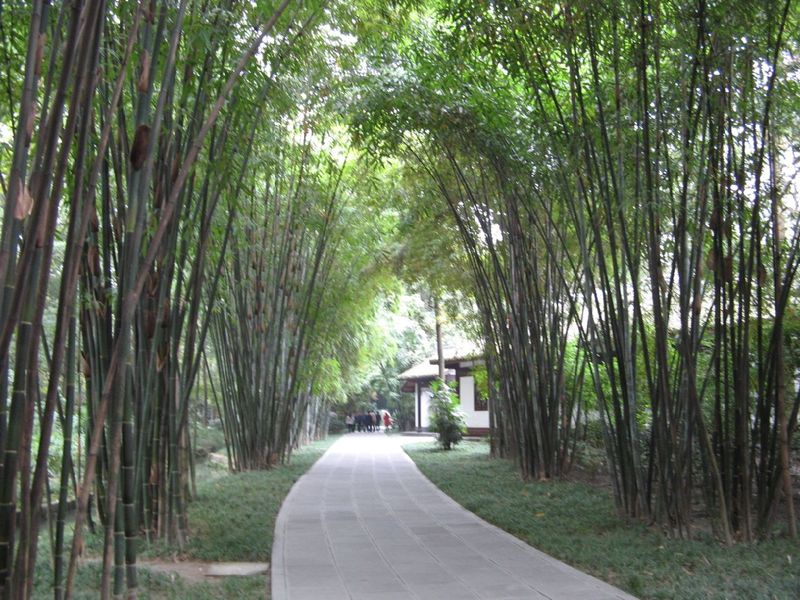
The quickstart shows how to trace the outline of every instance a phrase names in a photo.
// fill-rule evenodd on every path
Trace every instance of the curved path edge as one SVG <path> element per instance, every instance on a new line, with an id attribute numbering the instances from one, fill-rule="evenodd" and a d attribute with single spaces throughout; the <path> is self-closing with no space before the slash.
<path id="1" fill-rule="evenodd" d="M 463 508 L 429 481 L 402 449 L 398 437 L 377 433 L 350 434 L 339 440 L 296 482 L 283 502 L 276 521 L 272 550 L 271 599 L 275 600 L 429 600 L 458 598 L 578 600 L 636 600 L 633 596 L 549 556 Z"/>
<path id="2" fill-rule="evenodd" d="M 282 503 L 274 525 L 273 542 L 271 550 L 270 567 L 270 600 L 288 598 L 288 592 L 284 562 L 284 545 L 285 526 L 288 511 L 284 509 L 290 501 L 298 485 L 307 474 L 305 472 L 294 484 L 285 498 Z M 321 456 L 317 462 L 323 458 Z"/>

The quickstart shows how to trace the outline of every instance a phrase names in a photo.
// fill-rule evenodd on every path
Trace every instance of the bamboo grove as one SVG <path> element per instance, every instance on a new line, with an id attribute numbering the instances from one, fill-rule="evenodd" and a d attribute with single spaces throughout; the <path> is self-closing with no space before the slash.
<path id="1" fill-rule="evenodd" d="M 790 466 L 800 398 L 796 391 L 796 315 L 798 251 L 797 172 L 791 158 L 797 139 L 797 6 L 790 2 L 642 1 L 630 2 L 510 3 L 443 2 L 407 28 L 417 46 L 398 45 L 374 64 L 380 75 L 361 79 L 363 99 L 353 122 L 363 141 L 382 152 L 406 155 L 450 209 L 470 261 L 486 342 L 496 453 L 514 457 L 525 477 L 548 478 L 566 473 L 589 412 L 599 418 L 618 509 L 624 514 L 656 522 L 672 535 L 691 537 L 696 524 L 707 519 L 725 542 L 769 535 L 778 522 L 794 537 L 797 529 Z M 372 92 L 377 77 L 390 93 Z"/>
<path id="2" fill-rule="evenodd" d="M 320 316 L 326 306 L 338 306 L 331 298 L 346 291 L 338 274 L 349 272 L 338 257 L 345 243 L 342 229 L 359 227 L 346 219 L 344 191 L 339 187 L 348 165 L 339 165 L 312 153 L 307 122 L 302 124 L 305 139 L 298 145 L 291 143 L 291 135 L 274 133 L 283 140 L 282 149 L 264 169 L 267 175 L 249 206 L 243 207 L 246 214 L 243 227 L 233 236 L 224 286 L 227 291 L 212 320 L 212 337 L 217 356 L 238 356 L 239 360 L 227 363 L 220 361 L 223 421 L 232 469 L 241 470 L 264 468 L 284 460 L 298 442 L 317 438 L 317 431 L 327 431 L 328 406 L 323 395 L 315 394 L 317 370 L 303 368 L 322 341 L 331 338 L 321 331 Z"/>
<path id="3" fill-rule="evenodd" d="M 325 431 L 331 403 L 344 396 L 345 382 L 361 358 L 379 295 L 396 280 L 388 272 L 399 253 L 402 215 L 434 215 L 418 235 L 456 236 L 471 276 L 467 285 L 451 257 L 423 257 L 405 265 L 413 271 L 430 268 L 474 297 L 486 349 L 494 453 L 514 458 L 524 476 L 545 479 L 568 474 L 587 430 L 597 423 L 620 513 L 659 524 L 671 535 L 689 537 L 708 520 L 723 541 L 758 539 L 782 528 L 796 536 L 791 470 L 798 418 L 798 193 L 798 7 L 792 1 L 626 0 L 619 2 L 481 2 L 466 0 L 327 2 L 207 0 L 34 0 L 0 4 L 0 189 L 5 197 L 0 253 L 0 597 L 31 598 L 37 562 L 50 564 L 54 598 L 72 598 L 86 528 L 102 536 L 102 597 L 137 596 L 137 555 L 142 545 L 160 539 L 179 550 L 192 535 L 186 512 L 193 495 L 192 422 L 200 377 L 214 389 L 232 470 L 267 468 L 290 458 L 293 447 Z M 449 239 L 420 248 L 451 248 Z"/>
<path id="4" fill-rule="evenodd" d="M 324 3 L 272 3 L 79 0 L 60 4 L 47 0 L 0 6 L 3 74 L 2 123 L 8 123 L 13 143 L 3 149 L 1 182 L 6 201 L 0 238 L 0 590 L 3 598 L 31 598 L 37 560 L 51 563 L 55 598 L 72 597 L 85 526 L 103 531 L 102 597 L 136 597 L 138 548 L 147 541 L 162 539 L 179 549 L 188 539 L 187 504 L 192 499 L 192 439 L 190 433 L 193 391 L 200 372 L 218 367 L 226 398 L 225 415 L 234 448 L 238 435 L 231 424 L 244 409 L 231 386 L 229 356 L 208 358 L 213 342 L 259 368 L 259 384 L 272 386 L 268 435 L 253 455 L 233 454 L 239 469 L 267 466 L 285 457 L 328 413 L 313 376 L 302 374 L 303 362 L 310 355 L 322 360 L 341 331 L 312 330 L 315 316 L 326 308 L 316 287 L 331 283 L 343 298 L 359 271 L 332 277 L 333 250 L 349 246 L 340 239 L 344 213 L 338 188 L 345 166 L 316 156 L 321 93 L 307 93 L 330 64 L 316 35 Z M 253 165 L 266 163 L 280 143 L 270 137 L 292 123 L 305 122 L 306 143 L 272 163 L 272 176 L 256 182 Z M 260 353 L 241 354 L 234 320 L 245 307 L 268 329 L 254 348 L 267 348 Z M 49 535 L 48 557 L 37 551 L 41 530 Z M 263 308 L 254 315 L 248 303 L 255 298 Z M 261 330 L 245 319 L 240 324 L 252 333 Z M 58 486 L 52 489 L 49 475 L 58 473 Z M 287 150 L 293 143 L 286 132 L 282 142 Z"/>

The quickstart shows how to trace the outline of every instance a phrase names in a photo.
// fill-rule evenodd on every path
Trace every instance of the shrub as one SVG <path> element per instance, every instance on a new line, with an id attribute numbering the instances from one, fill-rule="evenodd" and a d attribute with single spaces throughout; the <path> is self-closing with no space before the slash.
<path id="1" fill-rule="evenodd" d="M 340 415 L 336 414 L 332 414 L 329 421 L 328 428 L 328 434 L 338 434 L 342 433 L 346 430 L 346 426 L 344 420 Z"/>
<path id="2" fill-rule="evenodd" d="M 465 416 L 459 408 L 457 397 L 446 383 L 440 381 L 433 384 L 434 393 L 431 402 L 431 430 L 438 434 L 437 440 L 444 450 L 449 450 L 461 441 L 466 430 Z"/>

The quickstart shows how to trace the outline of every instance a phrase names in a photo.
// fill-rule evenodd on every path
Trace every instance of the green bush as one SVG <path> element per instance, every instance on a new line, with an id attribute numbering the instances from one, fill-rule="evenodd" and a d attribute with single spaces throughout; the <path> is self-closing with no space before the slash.
<path id="1" fill-rule="evenodd" d="M 196 431 L 196 436 L 194 446 L 195 454 L 199 457 L 204 457 L 211 453 L 217 452 L 225 449 L 225 441 L 224 434 L 221 427 L 209 426 L 199 426 Z"/>
<path id="2" fill-rule="evenodd" d="M 605 450 L 605 444 L 603 436 L 603 424 L 598 413 L 596 411 L 592 411 L 586 420 L 584 426 L 584 440 L 587 445 L 597 449 Z"/>
<path id="3" fill-rule="evenodd" d="M 338 434 L 342 433 L 346 430 L 346 426 L 344 420 L 341 416 L 337 414 L 336 416 L 331 415 L 328 426 L 328 434 Z"/>
<path id="4" fill-rule="evenodd" d="M 431 430 L 438 434 L 437 440 L 444 450 L 449 450 L 461 441 L 466 430 L 465 416 L 459 408 L 457 395 L 451 390 L 447 384 L 440 381 L 433 384 L 434 393 L 431 402 Z"/>

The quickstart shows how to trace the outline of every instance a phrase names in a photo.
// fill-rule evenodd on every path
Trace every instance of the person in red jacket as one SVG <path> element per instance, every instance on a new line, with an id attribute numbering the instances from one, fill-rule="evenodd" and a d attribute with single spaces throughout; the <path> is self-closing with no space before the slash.
<path id="1" fill-rule="evenodd" d="M 388 411 L 384 411 L 383 418 L 385 429 L 388 430 L 392 427 L 392 420 L 391 416 Z"/>

